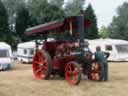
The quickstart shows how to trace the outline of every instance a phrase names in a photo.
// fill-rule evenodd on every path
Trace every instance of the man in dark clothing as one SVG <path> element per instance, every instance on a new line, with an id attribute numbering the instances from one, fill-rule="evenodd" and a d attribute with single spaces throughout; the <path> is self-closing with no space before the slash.
<path id="1" fill-rule="evenodd" d="M 95 58 L 96 62 L 97 61 L 103 65 L 103 80 L 106 81 L 108 80 L 108 65 L 107 58 L 108 58 L 110 54 L 108 52 L 104 52 L 100 50 L 102 49 L 98 46 L 96 47 Z"/>

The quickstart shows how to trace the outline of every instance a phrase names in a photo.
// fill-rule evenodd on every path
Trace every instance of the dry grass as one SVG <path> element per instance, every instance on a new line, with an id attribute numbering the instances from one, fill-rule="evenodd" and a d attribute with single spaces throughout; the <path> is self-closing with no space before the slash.
<path id="1" fill-rule="evenodd" d="M 97 82 L 89 81 L 85 79 L 83 79 L 79 85 L 80 86 L 70 86 L 66 81 L 66 80 L 61 79 L 63 80 L 58 79 L 58 78 L 46 81 L 46 80 L 39 81 L 34 78 L 31 66 L 29 63 L 29 65 L 15 64 L 14 69 L 11 71 L 4 71 L 0 72 L 0 96 L 127 96 L 128 88 L 128 62 L 121 62 L 119 63 L 110 63 L 110 71 L 109 69 L 110 76 L 110 80 L 107 82 Z"/>

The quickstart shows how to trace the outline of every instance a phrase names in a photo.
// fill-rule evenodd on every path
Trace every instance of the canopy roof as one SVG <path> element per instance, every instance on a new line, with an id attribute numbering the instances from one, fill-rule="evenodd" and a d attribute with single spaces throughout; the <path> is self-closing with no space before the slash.
<path id="1" fill-rule="evenodd" d="M 44 34 L 48 32 L 46 31 L 49 31 L 54 30 L 63 26 L 63 22 L 58 21 L 54 21 L 52 22 L 48 22 L 50 23 L 43 24 L 30 28 L 27 29 L 25 33 L 28 35 L 34 34 L 41 33 L 43 34 L 44 32 Z"/>
<path id="2" fill-rule="evenodd" d="M 68 31 L 71 29 L 71 25 L 72 26 L 72 30 L 77 29 L 78 28 L 77 19 L 78 16 L 73 16 L 69 17 L 63 19 L 65 20 L 59 21 L 55 21 L 43 24 L 30 28 L 27 29 L 25 33 L 27 35 L 41 34 L 54 33 L 58 33 Z M 86 19 L 85 21 L 86 21 L 84 25 L 85 26 L 86 26 L 90 25 L 90 21 L 89 23 Z"/>

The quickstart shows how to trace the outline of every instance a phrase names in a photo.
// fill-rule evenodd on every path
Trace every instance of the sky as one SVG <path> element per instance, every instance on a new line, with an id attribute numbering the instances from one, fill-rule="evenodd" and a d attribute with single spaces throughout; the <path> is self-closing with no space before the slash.
<path id="1" fill-rule="evenodd" d="M 108 26 L 112 21 L 113 16 L 116 16 L 116 10 L 118 7 L 119 6 L 123 4 L 124 2 L 128 2 L 128 0 L 86 0 L 86 6 L 90 3 L 95 11 L 96 17 L 97 15 L 98 23 L 98 28 L 101 28 L 102 25 Z"/>

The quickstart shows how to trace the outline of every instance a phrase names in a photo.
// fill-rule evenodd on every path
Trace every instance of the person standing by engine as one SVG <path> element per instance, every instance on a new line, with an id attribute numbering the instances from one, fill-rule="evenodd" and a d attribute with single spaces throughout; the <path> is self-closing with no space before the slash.
<path id="1" fill-rule="evenodd" d="M 97 46 L 96 49 L 95 56 L 95 60 L 102 64 L 103 66 L 103 79 L 104 81 L 108 81 L 108 65 L 107 58 L 108 58 L 110 54 L 107 52 L 105 52 L 101 51 L 101 47 L 99 46 Z"/>

